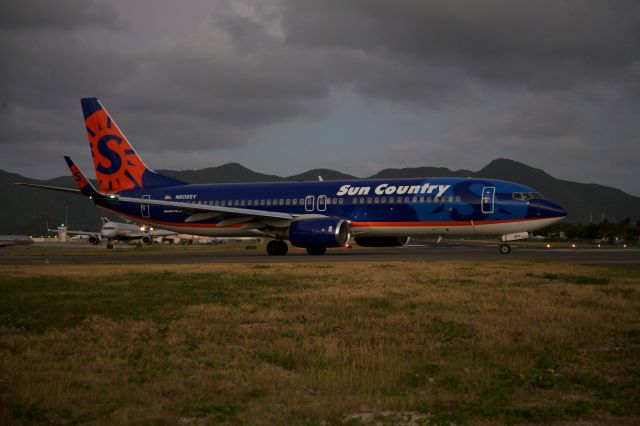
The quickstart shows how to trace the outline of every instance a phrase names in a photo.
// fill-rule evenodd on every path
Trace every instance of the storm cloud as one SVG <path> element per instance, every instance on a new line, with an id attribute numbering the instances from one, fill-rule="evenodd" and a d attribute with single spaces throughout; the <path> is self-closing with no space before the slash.
<path id="1" fill-rule="evenodd" d="M 636 1 L 452 1 L 298 0 L 194 1 L 178 5 L 171 1 L 69 0 L 50 2 L 32 0 L 3 2 L 0 8 L 0 47 L 4 59 L 0 71 L 0 168 L 37 177 L 60 175 L 65 170 L 49 160 L 57 154 L 72 154 L 89 164 L 78 98 L 98 95 L 150 165 L 160 168 L 195 168 L 236 161 L 269 173 L 289 174 L 313 167 L 336 167 L 365 176 L 378 167 L 432 165 L 460 168 L 480 168 L 495 157 L 508 157 L 542 168 L 562 178 L 606 183 L 640 195 L 636 159 L 640 157 L 640 6 Z M 390 129 L 393 136 L 351 132 L 349 141 L 325 139 L 305 131 L 341 122 L 341 113 L 368 118 L 361 126 Z M 358 111 L 340 109 L 345 98 L 359 98 Z M 335 151 L 346 146 L 359 157 L 336 156 Z M 282 141 L 300 149 L 279 153 Z"/>

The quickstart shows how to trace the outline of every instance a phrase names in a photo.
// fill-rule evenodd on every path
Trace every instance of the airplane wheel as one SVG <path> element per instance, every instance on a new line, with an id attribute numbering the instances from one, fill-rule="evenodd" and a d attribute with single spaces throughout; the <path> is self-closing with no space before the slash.
<path id="1" fill-rule="evenodd" d="M 113 244 L 107 244 L 106 248 L 109 249 L 113 249 L 114 245 L 113 247 Z"/>
<path id="2" fill-rule="evenodd" d="M 510 253 L 511 251 L 511 247 L 507 244 L 501 244 L 499 248 L 500 253 L 505 255 Z"/>
<path id="3" fill-rule="evenodd" d="M 269 255 L 278 256 L 286 255 L 286 254 L 288 250 L 288 246 L 284 241 L 278 240 L 271 240 L 267 245 L 267 252 Z"/>
<path id="4" fill-rule="evenodd" d="M 325 254 L 326 250 L 326 247 L 307 247 L 306 249 L 308 254 L 311 255 L 321 255 Z"/>

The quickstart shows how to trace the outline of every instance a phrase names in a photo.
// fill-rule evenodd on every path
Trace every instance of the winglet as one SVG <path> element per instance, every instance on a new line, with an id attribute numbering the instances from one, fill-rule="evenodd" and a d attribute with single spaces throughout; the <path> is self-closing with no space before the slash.
<path id="1" fill-rule="evenodd" d="M 73 178 L 82 194 L 92 197 L 100 197 L 101 195 L 91 183 L 85 176 L 82 171 L 78 168 L 69 156 L 63 156 L 71 172 Z"/>

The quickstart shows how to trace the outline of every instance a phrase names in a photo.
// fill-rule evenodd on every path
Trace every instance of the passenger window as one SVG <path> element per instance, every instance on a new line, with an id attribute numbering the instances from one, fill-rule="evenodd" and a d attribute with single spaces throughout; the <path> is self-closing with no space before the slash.
<path id="1" fill-rule="evenodd" d="M 365 199 L 366 198 L 362 197 L 360 199 L 360 204 L 365 204 Z"/>
<path id="2" fill-rule="evenodd" d="M 284 199 L 280 199 L 279 201 L 279 205 L 281 206 L 284 205 Z"/>
<path id="3" fill-rule="evenodd" d="M 294 198 L 292 201 L 292 205 L 296 206 L 298 204 L 297 200 L 298 202 L 298 200 Z"/>
<path id="4" fill-rule="evenodd" d="M 266 205 L 269 206 L 271 206 L 271 199 L 267 199 L 266 201 Z"/>
<path id="5" fill-rule="evenodd" d="M 367 199 L 367 203 L 370 204 L 372 204 L 373 200 L 372 201 L 372 197 L 368 197 Z"/>
<path id="6" fill-rule="evenodd" d="M 342 205 L 344 201 L 342 197 L 338 199 L 338 203 L 341 205 Z"/>
<path id="7" fill-rule="evenodd" d="M 427 198 L 427 203 L 431 203 L 432 202 L 432 198 L 433 197 L 429 196 Z"/>
<path id="8" fill-rule="evenodd" d="M 433 198 L 433 202 L 436 203 L 440 202 L 439 201 L 439 196 L 438 198 L 437 196 Z"/>
<path id="9" fill-rule="evenodd" d="M 393 197 L 389 197 L 389 203 L 391 204 L 395 203 L 395 198 Z"/>
<path id="10" fill-rule="evenodd" d="M 402 203 L 402 198 L 403 197 L 399 196 L 397 198 L 397 203 Z"/>
<path id="11" fill-rule="evenodd" d="M 410 197 L 406 196 L 404 199 L 405 204 L 406 203 L 409 203 L 410 201 Z"/>
<path id="12" fill-rule="evenodd" d="M 448 199 L 449 203 L 452 203 L 454 201 L 454 197 L 453 196 L 449 196 Z"/>
<path id="13" fill-rule="evenodd" d="M 458 195 L 455 197 L 455 201 L 457 202 L 461 202 L 461 197 L 462 196 Z"/>
<path id="14" fill-rule="evenodd" d="M 285 205 L 289 206 L 291 203 L 291 199 L 287 198 L 285 201 Z"/>
<path id="15" fill-rule="evenodd" d="M 425 199 L 425 198 L 424 196 L 420 196 L 419 201 L 420 203 L 424 203 Z"/>
<path id="16" fill-rule="evenodd" d="M 313 211 L 314 203 L 314 196 L 313 196 L 310 195 L 305 198 L 305 210 L 308 211 Z"/>
<path id="17" fill-rule="evenodd" d="M 375 204 L 379 204 L 380 202 L 380 197 L 376 197 L 375 196 L 374 201 Z"/>
<path id="18" fill-rule="evenodd" d="M 221 202 L 221 206 L 225 206 L 225 202 L 223 199 Z"/>
<path id="19" fill-rule="evenodd" d="M 418 201 L 418 197 L 416 196 L 414 196 L 412 200 L 413 203 L 416 203 Z"/>
<path id="20" fill-rule="evenodd" d="M 338 203 L 337 198 L 334 197 L 332 201 L 332 204 L 335 205 Z"/>
<path id="21" fill-rule="evenodd" d="M 386 197 L 381 197 L 381 202 L 382 204 L 386 204 L 387 200 Z"/>
<path id="22" fill-rule="evenodd" d="M 353 198 L 352 200 L 352 204 L 356 204 L 358 203 L 358 199 L 357 198 Z"/>
<path id="23" fill-rule="evenodd" d="M 327 199 L 326 195 L 319 195 L 317 198 L 317 210 L 320 211 L 326 211 L 326 203 Z"/>
<path id="24" fill-rule="evenodd" d="M 245 200 L 241 200 L 241 201 L 240 205 L 243 206 L 245 206 Z"/>

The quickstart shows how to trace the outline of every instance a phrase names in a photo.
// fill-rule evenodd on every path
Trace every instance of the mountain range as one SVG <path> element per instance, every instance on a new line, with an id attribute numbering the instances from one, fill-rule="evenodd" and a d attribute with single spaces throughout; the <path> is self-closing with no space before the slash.
<path id="1" fill-rule="evenodd" d="M 439 167 L 425 167 L 394 169 L 385 169 L 369 177 L 378 179 L 422 177 L 472 177 L 501 179 L 521 183 L 534 188 L 550 199 L 564 206 L 569 211 L 568 222 L 579 223 L 599 222 L 603 216 L 612 221 L 617 221 L 625 218 L 640 219 L 640 197 L 635 197 L 615 188 L 597 184 L 586 184 L 557 179 L 542 170 L 509 159 L 496 159 L 479 171 L 455 170 Z M 74 188 L 75 184 L 69 175 L 47 180 L 37 180 L 0 170 L 0 194 L 4 202 L 0 214 L 0 234 L 12 233 L 34 235 L 44 235 L 48 223 L 52 227 L 68 221 L 69 228 L 97 230 L 100 225 L 99 218 L 106 213 L 94 207 L 93 203 L 85 197 L 13 185 L 16 181 Z M 257 173 L 235 162 L 219 166 L 196 170 L 156 170 L 162 173 L 190 183 L 269 182 L 317 180 L 320 175 L 324 180 L 357 179 L 351 175 L 328 169 L 317 169 L 286 177 Z"/>

